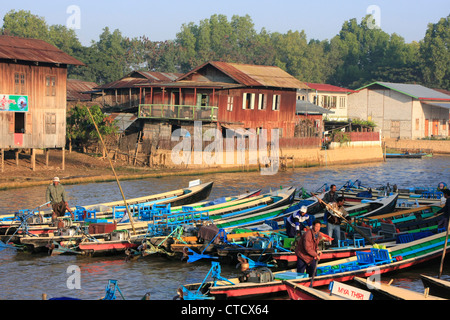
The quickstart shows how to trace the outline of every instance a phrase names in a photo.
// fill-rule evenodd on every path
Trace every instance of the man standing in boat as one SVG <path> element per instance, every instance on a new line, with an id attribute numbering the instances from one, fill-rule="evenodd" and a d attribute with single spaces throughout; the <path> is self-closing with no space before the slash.
<path id="1" fill-rule="evenodd" d="M 47 206 L 50 207 L 51 205 L 53 210 L 52 215 L 52 222 L 55 222 L 57 219 L 57 217 L 63 217 L 67 209 L 68 209 L 72 216 L 72 219 L 74 219 L 74 216 L 70 209 L 66 200 L 66 193 L 64 187 L 60 184 L 60 180 L 58 177 L 54 177 L 52 184 L 49 185 L 46 191 L 46 201 L 49 202 Z"/>
<path id="2" fill-rule="evenodd" d="M 337 193 L 336 192 L 336 185 L 332 184 L 330 187 L 330 189 L 324 196 L 322 200 L 324 201 L 322 202 L 329 203 L 336 202 L 338 197 Z"/>
<path id="3" fill-rule="evenodd" d="M 349 221 L 350 221 L 350 217 L 344 207 L 344 203 L 345 201 L 344 197 L 337 197 L 335 202 L 330 203 L 330 208 L 325 211 L 324 219 L 327 224 L 327 233 L 330 238 L 334 238 L 333 244 L 338 245 L 341 238 L 341 230 L 340 226 L 342 222 L 342 218 L 338 216 L 341 216 Z M 336 211 L 339 214 L 335 214 Z"/>
<path id="4" fill-rule="evenodd" d="M 318 250 L 319 243 L 322 238 L 320 232 L 321 225 L 320 221 L 316 220 L 313 224 L 312 228 L 308 229 L 298 240 L 295 251 L 297 258 L 297 273 L 302 273 L 307 272 L 311 278 L 316 269 L 316 264 L 320 259 L 321 251 Z"/>

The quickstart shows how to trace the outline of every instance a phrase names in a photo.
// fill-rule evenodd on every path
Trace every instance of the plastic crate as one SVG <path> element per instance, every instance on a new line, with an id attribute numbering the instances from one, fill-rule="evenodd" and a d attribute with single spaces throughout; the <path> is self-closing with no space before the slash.
<path id="1" fill-rule="evenodd" d="M 375 262 L 375 258 L 372 252 L 358 252 L 360 251 L 356 252 L 358 265 L 359 264 L 374 264 Z"/>
<path id="2" fill-rule="evenodd" d="M 290 272 L 284 272 L 275 275 L 275 279 L 280 280 L 286 280 L 299 279 L 308 277 L 308 274 L 304 273 Z"/>
<path id="3" fill-rule="evenodd" d="M 285 238 L 283 241 L 283 248 L 290 249 L 292 245 L 295 240 L 295 238 Z"/>

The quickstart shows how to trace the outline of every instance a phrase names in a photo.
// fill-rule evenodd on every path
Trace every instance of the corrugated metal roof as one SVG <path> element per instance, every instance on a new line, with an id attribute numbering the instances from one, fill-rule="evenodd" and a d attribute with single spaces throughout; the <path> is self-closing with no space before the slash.
<path id="1" fill-rule="evenodd" d="M 416 84 L 407 84 L 384 82 L 375 82 L 356 90 L 357 91 L 375 85 L 379 85 L 401 93 L 420 100 L 446 100 L 450 101 L 450 96 L 438 91 Z"/>
<path id="2" fill-rule="evenodd" d="M 111 89 L 130 88 L 134 88 L 140 85 L 143 85 L 151 83 L 159 83 L 170 82 L 175 80 L 183 74 L 179 73 L 153 72 L 151 71 L 134 71 L 120 79 L 107 84 L 96 87 L 98 89 Z"/>
<path id="3" fill-rule="evenodd" d="M 138 118 L 135 114 L 127 113 L 112 113 L 108 115 L 109 119 L 117 121 L 116 124 L 119 128 L 118 133 L 122 133 L 134 123 Z"/>
<path id="4" fill-rule="evenodd" d="M 86 93 L 93 90 L 97 85 L 95 82 L 89 82 L 80 80 L 72 79 L 67 79 L 67 100 L 70 101 L 90 101 L 91 99 L 91 95 L 92 94 Z"/>
<path id="5" fill-rule="evenodd" d="M 355 91 L 350 89 L 349 89 L 332 85 L 328 84 L 313 83 L 307 82 L 306 81 L 306 85 L 310 88 L 318 91 L 329 92 L 335 92 L 350 93 Z"/>
<path id="6" fill-rule="evenodd" d="M 333 114 L 336 113 L 332 111 L 319 106 L 307 101 L 303 100 L 297 100 L 296 105 L 296 114 Z"/>
<path id="7" fill-rule="evenodd" d="M 46 63 L 77 65 L 83 65 L 85 64 L 52 45 L 42 40 L 0 35 L 0 59 L 16 60 Z"/>
<path id="8" fill-rule="evenodd" d="M 434 102 L 430 103 L 427 103 L 427 104 L 438 107 L 443 108 L 450 109 L 450 103 L 439 103 Z"/>
<path id="9" fill-rule="evenodd" d="M 214 61 L 210 61 L 196 68 L 179 78 L 178 81 L 185 79 L 190 75 L 205 67 L 208 64 L 216 68 L 240 84 L 247 86 L 262 87 L 293 88 L 294 89 L 308 89 L 308 86 L 277 66 L 265 66 L 233 63 Z"/>

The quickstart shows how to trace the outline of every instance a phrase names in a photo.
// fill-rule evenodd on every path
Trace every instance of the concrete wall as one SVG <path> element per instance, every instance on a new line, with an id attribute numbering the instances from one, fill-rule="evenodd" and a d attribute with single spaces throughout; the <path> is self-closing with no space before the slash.
<path id="1" fill-rule="evenodd" d="M 396 139 L 386 139 L 385 143 L 387 148 L 401 149 L 412 150 L 425 150 L 425 151 L 429 150 L 433 153 L 440 154 L 450 154 L 450 140 L 410 140 L 402 139 L 397 141 Z"/>
<path id="2" fill-rule="evenodd" d="M 337 146 L 333 149 L 328 150 L 312 149 L 285 148 L 278 150 L 278 154 L 281 164 L 284 156 L 289 158 L 285 162 L 287 168 L 296 167 L 325 166 L 340 164 L 353 164 L 383 161 L 383 152 L 379 142 L 372 142 L 365 144 L 360 143 L 353 145 L 347 145 Z M 179 152 L 180 158 L 175 157 L 175 161 L 171 150 L 158 150 L 158 153 L 153 155 L 152 164 L 173 168 L 229 168 L 233 168 L 246 170 L 252 168 L 254 169 L 274 166 L 270 161 L 270 156 L 276 156 L 276 151 L 268 149 L 266 153 L 262 154 L 258 160 L 259 153 L 255 151 L 236 152 L 226 153 L 226 151 L 218 152 L 216 160 L 208 160 L 207 153 L 198 152 L 192 152 L 189 159 L 190 163 L 186 165 L 186 161 L 179 163 L 183 154 Z M 215 153 L 208 153 L 210 155 L 215 156 Z"/>

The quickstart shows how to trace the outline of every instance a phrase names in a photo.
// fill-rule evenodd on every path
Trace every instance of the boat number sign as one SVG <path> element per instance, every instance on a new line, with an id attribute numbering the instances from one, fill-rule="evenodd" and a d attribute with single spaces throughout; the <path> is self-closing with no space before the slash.
<path id="1" fill-rule="evenodd" d="M 18 95 L 17 95 L 0 94 L 0 111 L 6 111 L 23 112 L 27 112 L 28 110 L 28 96 Z"/>
<path id="2" fill-rule="evenodd" d="M 336 281 L 332 281 L 329 286 L 330 294 L 338 296 L 352 300 L 370 300 L 372 299 L 372 295 L 370 292 L 351 286 Z"/>

